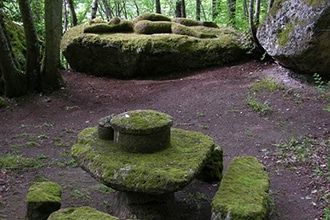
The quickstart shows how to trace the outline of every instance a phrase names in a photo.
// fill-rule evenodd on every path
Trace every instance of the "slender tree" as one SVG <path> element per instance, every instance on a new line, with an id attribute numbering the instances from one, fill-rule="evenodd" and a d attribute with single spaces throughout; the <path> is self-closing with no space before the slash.
<path id="1" fill-rule="evenodd" d="M 229 15 L 229 23 L 234 26 L 235 25 L 235 21 L 236 7 L 236 0 L 227 0 L 228 9 Z"/>
<path id="2" fill-rule="evenodd" d="M 102 2 L 104 6 L 106 16 L 108 21 L 113 17 L 113 14 L 109 4 L 107 0 L 102 0 Z"/>
<path id="3" fill-rule="evenodd" d="M 181 0 L 181 11 L 182 17 L 186 18 L 186 7 L 185 0 Z"/>
<path id="4" fill-rule="evenodd" d="M 62 16 L 58 16 L 62 14 L 62 0 L 45 0 L 45 21 L 46 35 L 45 52 L 45 56 L 43 61 L 43 65 L 41 78 L 42 90 L 48 92 L 53 91 L 60 88 L 63 84 L 63 80 L 59 70 L 60 64 L 60 44 L 62 32 Z"/>
<path id="5" fill-rule="evenodd" d="M 250 0 L 249 11 L 249 21 L 250 27 L 252 38 L 253 41 L 256 47 L 256 48 L 260 54 L 266 53 L 265 52 L 265 50 L 260 43 L 257 37 L 256 36 L 257 29 L 253 19 L 254 17 L 254 4 L 255 0 Z"/>
<path id="6" fill-rule="evenodd" d="M 91 20 L 95 18 L 96 18 L 97 11 L 98 7 L 98 0 L 93 0 L 91 7 L 91 18 L 90 16 Z"/>
<path id="7" fill-rule="evenodd" d="M 73 0 L 67 0 L 67 3 L 69 7 L 71 15 L 72 23 L 73 26 L 76 26 L 77 24 L 77 16 L 76 14 Z"/>
<path id="8" fill-rule="evenodd" d="M 186 15 L 185 2 L 185 0 L 177 0 L 176 2 L 175 17 L 184 17 L 185 19 Z"/>
<path id="9" fill-rule="evenodd" d="M 0 13 L 0 67 L 1 73 L 0 75 L 2 79 L 3 88 L 1 88 L 2 92 L 8 97 L 14 97 L 23 95 L 26 91 L 26 83 L 24 75 L 18 70 L 15 63 L 15 59 L 9 41 L 7 37 L 6 30 L 2 14 Z"/>
<path id="10" fill-rule="evenodd" d="M 269 2 L 267 12 L 269 12 L 274 2 L 274 0 L 269 0 Z"/>
<path id="11" fill-rule="evenodd" d="M 255 25 L 256 25 L 258 26 L 260 22 L 260 0 L 256 0 L 256 9 L 254 15 L 255 23 L 254 21 Z"/>
<path id="12" fill-rule="evenodd" d="M 175 17 L 183 17 L 182 14 L 182 13 L 181 6 L 182 8 L 181 0 L 177 0 L 179 1 L 176 1 L 175 13 Z"/>
<path id="13" fill-rule="evenodd" d="M 161 13 L 161 7 L 160 0 L 155 0 L 156 13 L 162 14 Z"/>
<path id="14" fill-rule="evenodd" d="M 196 0 L 196 20 L 200 20 L 201 6 L 201 0 Z"/>
<path id="15" fill-rule="evenodd" d="M 32 12 L 30 6 L 30 4 L 28 0 L 18 0 L 20 10 L 22 17 L 23 23 L 26 42 L 27 51 L 26 72 L 26 77 L 28 81 L 28 89 L 32 90 L 36 90 L 39 86 L 37 83 L 40 76 L 40 67 L 41 57 L 37 34 L 33 20 Z"/>
<path id="16" fill-rule="evenodd" d="M 214 21 L 218 15 L 219 14 L 220 6 L 221 1 L 219 0 L 212 0 L 212 21 Z"/>

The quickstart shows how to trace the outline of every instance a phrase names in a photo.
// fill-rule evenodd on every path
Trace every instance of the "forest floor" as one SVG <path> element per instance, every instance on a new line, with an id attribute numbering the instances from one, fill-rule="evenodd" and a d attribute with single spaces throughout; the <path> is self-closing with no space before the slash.
<path id="1" fill-rule="evenodd" d="M 32 95 L 10 101 L 10 107 L 0 109 L 0 168 L 0 219 L 23 219 L 26 211 L 25 199 L 29 187 L 37 175 L 43 175 L 62 186 L 62 207 L 89 205 L 102 211 L 112 213 L 111 201 L 114 191 L 101 185 L 87 173 L 78 167 L 70 155 L 70 150 L 79 132 L 86 127 L 95 126 L 101 117 L 135 109 L 154 109 L 171 115 L 174 119 L 174 127 L 199 131 L 212 137 L 217 144 L 224 148 L 224 169 L 235 156 L 250 155 L 257 157 L 266 167 L 270 177 L 272 201 L 270 219 L 287 220 L 330 219 L 330 186 L 329 182 L 330 150 L 330 90 L 319 83 L 312 85 L 288 76 L 291 72 L 277 65 L 253 61 L 229 67 L 213 68 L 171 78 L 144 80 L 121 80 L 100 78 L 72 72 L 62 72 L 67 85 L 59 91 L 49 95 L 42 94 Z M 209 184 L 196 180 L 175 195 L 179 208 L 181 219 L 198 220 L 209 220 L 211 213 L 210 202 L 220 183 Z"/>

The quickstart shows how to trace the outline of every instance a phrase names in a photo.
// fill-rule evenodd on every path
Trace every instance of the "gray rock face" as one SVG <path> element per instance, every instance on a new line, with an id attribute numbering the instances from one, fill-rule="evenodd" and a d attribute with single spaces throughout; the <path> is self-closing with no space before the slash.
<path id="1" fill-rule="evenodd" d="M 259 28 L 258 27 L 257 38 L 268 54 L 278 61 L 282 65 L 301 73 L 310 74 L 318 73 L 325 75 L 330 75 L 330 1 L 326 0 L 277 0 L 269 13 Z"/>

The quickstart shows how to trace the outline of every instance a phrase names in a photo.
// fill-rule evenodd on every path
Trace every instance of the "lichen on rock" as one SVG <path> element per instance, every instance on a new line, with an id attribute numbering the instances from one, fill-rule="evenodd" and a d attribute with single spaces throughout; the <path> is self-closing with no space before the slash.
<path id="1" fill-rule="evenodd" d="M 314 75 L 315 71 L 321 75 L 329 75 L 330 63 L 330 22 L 330 1 L 324 0 L 306 0 L 300 1 L 280 0 L 275 2 L 272 8 L 258 29 L 257 34 L 257 38 L 268 54 L 284 66 L 301 73 Z"/>

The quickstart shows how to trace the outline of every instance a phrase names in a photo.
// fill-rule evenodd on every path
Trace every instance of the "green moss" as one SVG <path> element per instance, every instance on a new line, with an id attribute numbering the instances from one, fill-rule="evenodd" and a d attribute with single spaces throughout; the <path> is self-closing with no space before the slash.
<path id="1" fill-rule="evenodd" d="M 198 32 L 184 25 L 178 24 L 172 24 L 171 29 L 173 34 L 177 34 L 190 36 L 199 38 L 201 37 L 201 33 Z"/>
<path id="2" fill-rule="evenodd" d="M 4 155 L 0 157 L 0 168 L 3 169 L 9 169 L 15 171 L 23 171 L 28 168 L 39 167 L 43 166 L 44 164 L 38 160 L 33 158 L 28 158 L 20 156 L 14 155 Z"/>
<path id="3" fill-rule="evenodd" d="M 221 184 L 212 201 L 212 212 L 216 215 L 221 215 L 220 219 L 225 219 L 228 213 L 231 219 L 242 220 L 261 220 L 266 218 L 268 212 L 269 192 L 269 178 L 263 165 L 259 163 L 255 157 L 237 157 L 231 162 L 222 180 Z"/>
<path id="4" fill-rule="evenodd" d="M 134 25 L 134 32 L 140 34 L 147 34 L 164 33 L 171 33 L 171 27 L 172 23 L 167 21 L 156 21 L 152 22 L 147 20 L 143 20 L 138 22 Z"/>
<path id="5" fill-rule="evenodd" d="M 131 191 L 144 192 L 152 194 L 161 194 L 178 190 L 190 183 L 200 172 L 206 163 L 206 159 L 210 156 L 215 146 L 213 139 L 198 132 L 186 131 L 179 129 L 171 129 L 171 146 L 162 151 L 146 154 L 129 153 L 117 146 L 111 141 L 101 140 L 97 138 L 97 127 L 84 129 L 78 136 L 78 142 L 72 148 L 72 155 L 77 161 L 79 165 L 108 187 L 123 191 Z"/>
<path id="6" fill-rule="evenodd" d="M 74 208 L 69 208 L 61 209 L 53 213 L 49 216 L 48 220 L 97 220 L 119 220 L 119 218 L 110 215 L 106 213 L 101 212 L 93 208 L 86 206 L 82 207 Z"/>
<path id="7" fill-rule="evenodd" d="M 219 146 L 215 148 L 211 155 L 207 160 L 206 164 L 198 177 L 200 179 L 203 181 L 208 182 L 216 182 L 221 180 L 222 179 L 223 163 L 223 151 L 221 147 Z"/>
<path id="8" fill-rule="evenodd" d="M 117 24 L 109 23 L 99 23 L 87 26 L 84 29 L 84 33 L 122 33 L 133 32 L 133 23 L 130 21 L 119 21 L 121 22 Z"/>
<path id="9" fill-rule="evenodd" d="M 103 23 L 108 23 L 100 18 L 95 18 L 88 23 L 92 24 Z"/>
<path id="10" fill-rule="evenodd" d="M 10 108 L 10 106 L 9 101 L 5 98 L 0 96 L 0 108 L 5 107 L 6 108 Z"/>
<path id="11" fill-rule="evenodd" d="M 117 131 L 121 131 L 124 133 L 128 132 L 129 133 L 133 132 L 133 133 L 141 131 L 146 134 L 150 129 L 154 133 L 159 129 L 164 130 L 164 128 L 169 128 L 172 124 L 173 119 L 170 115 L 153 110 L 133 110 L 126 112 L 114 116 L 111 120 L 111 124 Z"/>
<path id="12" fill-rule="evenodd" d="M 25 69 L 26 59 L 26 44 L 25 39 L 24 30 L 23 26 L 11 21 L 5 20 L 5 25 L 7 32 L 8 37 L 12 47 L 13 53 L 15 56 L 15 60 L 19 70 L 23 70 Z"/>
<path id="13" fill-rule="evenodd" d="M 286 46 L 289 41 L 290 34 L 291 34 L 294 29 L 294 24 L 292 22 L 288 22 L 283 30 L 280 31 L 277 36 L 278 38 L 278 44 L 283 47 Z"/>
<path id="14" fill-rule="evenodd" d="M 164 15 L 156 13 L 144 13 L 140 15 L 134 19 L 134 23 L 138 23 L 136 22 L 144 20 L 155 21 L 166 21 L 170 22 L 171 20 L 170 18 Z"/>
<path id="15" fill-rule="evenodd" d="M 47 179 L 43 178 L 41 179 L 39 178 L 33 183 L 29 189 L 26 200 L 27 203 L 34 202 L 49 202 L 60 203 L 61 201 L 61 193 L 62 191 L 60 186 L 56 183 L 52 182 Z"/>
<path id="16" fill-rule="evenodd" d="M 187 26 L 203 26 L 202 22 L 195 20 L 184 18 L 175 18 L 172 20 L 176 23 L 177 23 Z"/>

